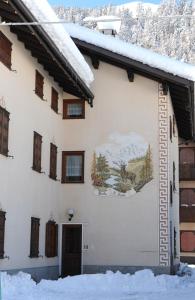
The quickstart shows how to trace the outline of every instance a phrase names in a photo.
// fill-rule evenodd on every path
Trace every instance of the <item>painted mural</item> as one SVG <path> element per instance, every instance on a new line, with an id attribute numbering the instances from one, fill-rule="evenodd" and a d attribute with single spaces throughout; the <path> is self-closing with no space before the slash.
<path id="1" fill-rule="evenodd" d="M 138 134 L 131 132 L 127 134 L 121 134 L 117 132 L 110 135 L 107 143 L 100 146 L 95 150 L 93 157 L 91 175 L 92 182 L 94 189 L 96 195 L 105 196 L 111 196 L 113 195 L 129 197 L 140 191 L 143 187 L 153 179 L 152 154 L 151 146 Z"/>

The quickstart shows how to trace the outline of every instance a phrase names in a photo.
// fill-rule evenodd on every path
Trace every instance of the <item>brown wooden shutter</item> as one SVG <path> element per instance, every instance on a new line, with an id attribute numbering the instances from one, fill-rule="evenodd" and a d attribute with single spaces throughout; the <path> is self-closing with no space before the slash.
<path id="1" fill-rule="evenodd" d="M 172 206 L 173 202 L 173 188 L 172 181 L 170 181 L 170 203 Z"/>
<path id="2" fill-rule="evenodd" d="M 5 229 L 5 220 L 6 220 L 5 216 L 6 212 L 0 211 L 0 259 L 4 258 L 4 245 Z"/>
<path id="3" fill-rule="evenodd" d="M 36 172 L 41 172 L 41 160 L 42 140 L 42 136 L 36 132 L 34 132 L 34 137 L 33 154 L 33 170 L 38 171 Z"/>
<path id="4" fill-rule="evenodd" d="M 51 98 L 51 107 L 57 114 L 58 112 L 58 92 L 53 88 L 52 87 Z"/>
<path id="5" fill-rule="evenodd" d="M 56 172 L 57 174 L 57 146 L 55 146 L 55 145 L 51 143 L 50 146 L 50 178 L 54 179 L 55 181 L 57 177 L 57 176 Z"/>
<path id="6" fill-rule="evenodd" d="M 195 231 L 181 231 L 180 234 L 180 238 L 181 252 L 195 252 Z"/>
<path id="7" fill-rule="evenodd" d="M 9 126 L 9 114 L 4 108 L 0 107 L 0 153 L 6 156 L 8 155 L 8 144 Z"/>
<path id="8" fill-rule="evenodd" d="M 0 31 L 0 60 L 4 65 L 10 69 L 11 69 L 11 58 L 12 48 L 12 44 L 6 36 Z"/>
<path id="9" fill-rule="evenodd" d="M 172 118 L 170 115 L 169 119 L 170 117 L 170 122 L 168 123 L 170 123 L 169 127 L 170 131 L 170 140 L 172 143 L 172 139 L 173 127 L 172 122 Z"/>
<path id="10" fill-rule="evenodd" d="M 36 69 L 35 78 L 35 92 L 39 97 L 43 99 L 43 90 L 44 82 L 44 78 Z"/>
<path id="11" fill-rule="evenodd" d="M 176 189 L 176 168 L 174 160 L 173 162 L 173 190 L 175 193 Z"/>
<path id="12" fill-rule="evenodd" d="M 31 258 L 40 256 L 39 255 L 39 233 L 40 219 L 38 218 L 31 217 L 31 232 L 30 249 L 30 256 Z"/>
<path id="13" fill-rule="evenodd" d="M 173 136 L 176 136 L 176 123 L 177 125 L 175 115 L 173 115 Z"/>
<path id="14" fill-rule="evenodd" d="M 46 238 L 45 249 L 45 253 L 46 257 L 53 257 L 57 256 L 58 248 L 58 225 L 54 222 L 56 221 L 48 221 L 46 225 Z"/>

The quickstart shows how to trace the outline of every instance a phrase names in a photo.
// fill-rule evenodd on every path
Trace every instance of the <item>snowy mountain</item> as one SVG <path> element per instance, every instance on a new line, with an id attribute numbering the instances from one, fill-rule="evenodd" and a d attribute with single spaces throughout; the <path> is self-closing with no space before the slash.
<path id="1" fill-rule="evenodd" d="M 159 5 L 151 3 L 145 3 L 137 1 L 133 1 L 135 2 L 131 2 L 120 5 L 115 6 L 116 12 L 118 12 L 122 10 L 125 10 L 126 9 L 130 11 L 134 17 L 137 15 L 137 9 L 139 4 L 141 4 L 143 6 L 144 10 L 151 10 L 152 12 L 156 12 L 159 6 Z"/>
<path id="2" fill-rule="evenodd" d="M 147 143 L 142 137 L 135 133 L 131 132 L 128 134 L 120 134 L 119 132 L 115 132 L 109 136 L 109 140 L 108 143 L 106 143 L 96 148 L 96 154 L 105 156 L 108 162 L 111 167 L 116 167 L 116 164 L 121 162 L 127 165 L 129 161 L 135 159 L 143 157 L 146 153 L 148 148 L 148 144 Z"/>

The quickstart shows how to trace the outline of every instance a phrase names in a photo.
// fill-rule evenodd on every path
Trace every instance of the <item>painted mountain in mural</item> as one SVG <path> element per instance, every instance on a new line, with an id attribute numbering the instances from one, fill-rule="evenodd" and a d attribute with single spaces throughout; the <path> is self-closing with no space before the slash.
<path id="1" fill-rule="evenodd" d="M 153 172 L 152 167 L 152 154 L 150 145 L 145 142 L 143 138 L 135 133 L 131 133 L 124 135 L 117 133 L 115 133 L 109 136 L 109 142 L 98 147 L 94 153 L 91 173 L 92 183 L 95 189 L 95 194 L 105 196 L 113 195 L 126 196 L 130 196 L 141 190 L 144 185 L 151 181 Z"/>

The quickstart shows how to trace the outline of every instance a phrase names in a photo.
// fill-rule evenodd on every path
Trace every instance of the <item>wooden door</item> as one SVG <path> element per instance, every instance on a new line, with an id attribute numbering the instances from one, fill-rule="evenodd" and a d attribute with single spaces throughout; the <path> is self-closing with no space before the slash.
<path id="1" fill-rule="evenodd" d="M 69 224 L 67 225 L 63 225 L 62 230 L 62 259 L 61 276 L 64 277 L 70 275 L 77 275 L 81 274 L 81 268 L 82 248 L 82 225 L 75 225 Z"/>

